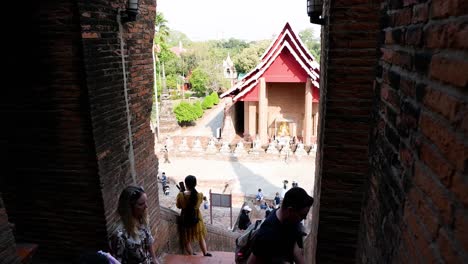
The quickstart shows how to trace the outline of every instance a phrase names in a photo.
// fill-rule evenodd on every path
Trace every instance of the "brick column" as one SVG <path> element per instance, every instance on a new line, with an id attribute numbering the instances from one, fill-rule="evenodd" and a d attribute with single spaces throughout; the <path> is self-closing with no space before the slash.
<path id="1" fill-rule="evenodd" d="M 309 78 L 308 78 L 306 83 L 305 92 L 305 106 L 304 127 L 304 144 L 306 145 L 310 145 L 311 143 L 312 131 L 312 106 L 313 102 L 312 91 L 311 87 L 312 87 L 311 79 Z"/>
<path id="2" fill-rule="evenodd" d="M 260 78 L 260 82 L 259 101 L 259 124 L 258 133 L 262 144 L 267 143 L 268 139 L 267 129 L 268 123 L 267 125 L 268 111 L 268 101 L 266 95 L 266 85 L 265 78 Z"/>

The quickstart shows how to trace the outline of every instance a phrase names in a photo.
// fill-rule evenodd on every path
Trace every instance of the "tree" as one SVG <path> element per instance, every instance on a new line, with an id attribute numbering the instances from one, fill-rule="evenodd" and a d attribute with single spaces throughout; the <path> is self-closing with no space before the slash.
<path id="1" fill-rule="evenodd" d="M 230 53 L 238 53 L 249 46 L 249 44 L 243 40 L 233 39 L 235 38 L 230 38 L 230 39 L 226 41 L 222 41 L 217 43 L 217 47 L 220 48 L 229 50 Z"/>
<path id="2" fill-rule="evenodd" d="M 180 41 L 184 47 L 188 47 L 192 42 L 191 41 L 187 36 L 187 35 L 179 31 L 175 30 L 170 30 L 169 34 L 167 38 L 167 44 L 172 47 L 173 46 L 178 46 L 179 44 Z"/>
<path id="3" fill-rule="evenodd" d="M 176 89 L 177 87 L 177 75 L 171 74 L 166 77 L 166 85 L 168 89 Z"/>
<path id="4" fill-rule="evenodd" d="M 210 109 L 212 108 L 214 104 L 213 97 L 211 96 L 206 96 L 201 104 L 203 110 Z"/>
<path id="5" fill-rule="evenodd" d="M 187 76 L 198 66 L 199 62 L 198 62 L 196 54 L 193 52 L 189 52 L 185 53 L 182 53 L 181 56 L 181 62 L 180 60 L 181 65 L 180 70 L 181 68 L 181 75 L 186 76 Z"/>
<path id="6" fill-rule="evenodd" d="M 158 12 L 156 13 L 155 24 L 155 33 L 156 31 L 155 43 L 159 43 L 166 42 L 168 35 L 169 37 L 170 31 L 170 30 L 168 26 L 167 25 L 168 21 L 165 18 L 162 12 Z"/>
<path id="7" fill-rule="evenodd" d="M 215 92 L 213 92 L 209 95 L 212 97 L 214 105 L 217 105 L 219 102 L 219 97 L 217 93 Z"/>
<path id="8" fill-rule="evenodd" d="M 304 44 L 305 44 L 310 53 L 312 54 L 317 61 L 318 62 L 320 62 L 320 41 L 314 35 L 314 31 L 311 27 L 306 29 L 299 32 L 299 36 Z"/>
<path id="9" fill-rule="evenodd" d="M 197 94 L 195 95 L 201 96 L 205 94 L 207 90 L 206 88 L 208 83 L 209 79 L 208 75 L 199 67 L 194 70 L 193 71 L 189 81 L 192 87 L 192 91 L 193 91 Z"/>
<path id="10" fill-rule="evenodd" d="M 241 53 L 235 56 L 233 60 L 238 73 L 246 73 L 250 71 L 255 68 L 260 61 L 261 56 L 270 43 L 270 40 L 262 40 L 264 41 L 253 42 L 249 47 L 244 49 Z"/>
<path id="11" fill-rule="evenodd" d="M 199 101 L 198 101 L 194 103 L 193 104 L 194 113 L 197 115 L 198 118 L 202 117 L 204 112 L 202 108 L 201 102 Z"/>
<path id="12" fill-rule="evenodd" d="M 198 110 L 195 109 L 195 106 L 187 102 L 182 102 L 174 108 L 174 112 L 176 116 L 177 121 L 180 123 L 185 124 L 189 123 L 198 119 Z"/>

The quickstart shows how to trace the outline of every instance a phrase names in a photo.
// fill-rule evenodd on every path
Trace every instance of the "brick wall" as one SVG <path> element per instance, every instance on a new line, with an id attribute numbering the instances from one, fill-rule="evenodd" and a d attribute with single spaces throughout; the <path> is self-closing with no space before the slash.
<path id="1" fill-rule="evenodd" d="M 468 131 L 467 107 L 468 67 L 468 1 L 448 1 L 444 0 L 422 1 L 406 1 L 384 1 L 381 6 L 381 36 L 379 70 L 374 82 L 375 104 L 373 113 L 375 125 L 371 133 L 370 160 L 372 169 L 362 214 L 358 263 L 374 263 L 378 261 L 406 263 L 463 263 L 468 261 L 468 192 L 466 135 Z"/>
<path id="2" fill-rule="evenodd" d="M 103 189 L 103 195 L 105 214 L 109 234 L 113 232 L 119 219 L 116 213 L 117 198 L 124 187 L 133 183 L 132 174 L 133 166 L 137 184 L 143 186 L 149 198 L 150 218 L 153 231 L 156 232 L 159 211 L 156 176 L 158 163 L 154 151 L 154 137 L 150 129 L 150 113 L 152 105 L 153 77 L 152 55 L 151 51 L 154 31 L 155 1 L 139 1 L 139 15 L 137 21 L 123 24 L 122 28 L 127 84 L 128 116 L 124 87 L 120 41 L 119 26 L 117 22 L 117 10 L 120 6 L 124 10 L 126 1 L 108 1 L 97 3 L 81 3 L 79 7 L 82 33 L 86 78 L 86 82 L 89 92 L 90 113 L 92 119 L 94 140 L 101 184 Z M 129 136 L 128 118 L 130 122 L 131 136 Z"/>
<path id="3" fill-rule="evenodd" d="M 32 56 L 26 60 L 31 70 L 26 78 L 23 64 L 22 77 L 33 84 L 29 87 L 10 89 L 11 99 L 2 105 L 1 111 L 8 119 L 11 129 L 3 131 L 1 141 L 8 153 L 4 170 L 6 176 L 0 185 L 11 222 L 15 223 L 18 242 L 33 242 L 39 244 L 38 257 L 51 263 L 72 259 L 87 250 L 107 249 L 107 236 L 114 230 L 116 221 L 116 201 L 121 190 L 132 181 L 130 170 L 129 142 L 118 24 L 116 17 L 118 7 L 124 7 L 127 1 L 92 2 L 74 1 L 48 1 L 33 5 L 33 20 L 29 46 Z M 148 195 L 152 230 L 156 234 L 159 215 L 156 181 L 157 162 L 153 149 L 154 140 L 149 126 L 152 92 L 152 61 L 151 50 L 154 26 L 155 1 L 139 1 L 140 15 L 137 21 L 123 25 L 124 51 L 126 63 L 130 120 L 137 185 L 144 185 Z"/>
<path id="4" fill-rule="evenodd" d="M 0 251 L 0 263 L 4 264 L 15 263 L 20 263 L 16 255 L 16 248 L 15 241 L 8 219 L 8 215 L 4 205 L 1 193 L 0 194 L 0 246 L 1 244 Z"/>
<path id="5" fill-rule="evenodd" d="M 322 186 L 314 190 L 315 203 L 312 212 L 313 217 L 312 232 L 317 236 L 309 236 L 307 243 L 316 252 L 316 263 L 353 263 L 355 256 L 364 184 L 368 176 L 368 152 L 370 121 L 373 94 L 372 89 L 377 59 L 377 42 L 379 14 L 379 1 L 358 0 L 334 1 L 325 1 L 326 24 L 322 31 L 322 40 L 320 100 L 319 143 L 316 162 L 316 186 Z M 306 250 L 307 258 L 312 259 L 313 253 Z"/>
<path id="6" fill-rule="evenodd" d="M 17 73 L 22 78 L 15 78 L 22 84 L 9 91 L 9 101 L 2 104 L 2 115 L 7 116 L 10 129 L 3 131 L 7 137 L 7 157 L 4 169 L 4 183 L 0 187 L 4 193 L 4 202 L 11 222 L 16 225 L 16 242 L 31 242 L 39 245 L 38 254 L 50 258 L 65 258 L 79 254 L 83 250 L 91 248 L 101 248 L 106 246 L 103 203 L 99 183 L 86 87 L 84 80 L 79 16 L 74 1 L 49 2 L 33 5 L 31 28 L 28 45 L 30 57 L 23 62 L 23 68 Z M 25 72 L 24 65 L 33 70 Z"/>

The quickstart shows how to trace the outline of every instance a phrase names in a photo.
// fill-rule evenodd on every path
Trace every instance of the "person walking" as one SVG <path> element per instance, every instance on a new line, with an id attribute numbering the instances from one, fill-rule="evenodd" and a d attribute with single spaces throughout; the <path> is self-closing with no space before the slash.
<path id="1" fill-rule="evenodd" d="M 280 198 L 283 199 L 284 199 L 286 193 L 288 189 L 287 184 L 288 184 L 288 180 L 284 180 L 283 183 L 283 190 L 282 188 Z"/>
<path id="2" fill-rule="evenodd" d="M 196 177 L 192 175 L 189 175 L 184 179 L 186 190 L 178 193 L 176 200 L 176 206 L 181 209 L 181 224 L 180 228 L 181 232 L 181 236 L 186 252 L 190 255 L 195 255 L 195 254 L 190 243 L 197 240 L 204 256 L 212 257 L 212 254 L 207 251 L 207 247 L 205 239 L 207 232 L 202 215 L 199 209 L 203 199 L 203 194 L 197 192 L 196 187 L 197 182 Z"/>
<path id="3" fill-rule="evenodd" d="M 111 253 L 121 264 L 160 264 L 156 258 L 153 246 L 154 240 L 148 225 L 147 204 L 147 195 L 142 187 L 128 186 L 121 192 L 118 203 L 118 212 L 120 219 L 115 233 L 111 235 L 110 244 Z"/>
<path id="4" fill-rule="evenodd" d="M 283 200 L 280 208 L 270 213 L 267 219 L 265 220 L 256 234 L 251 248 L 253 253 L 249 256 L 247 264 L 266 263 L 295 263 L 304 264 L 305 260 L 302 247 L 303 245 L 302 240 L 304 234 L 301 225 L 301 221 L 306 218 L 314 199 L 303 189 L 299 187 L 294 187 L 287 191 Z"/>
<path id="5" fill-rule="evenodd" d="M 171 163 L 169 159 L 169 152 L 167 147 L 165 144 L 164 148 L 163 153 L 164 151 L 164 163 Z"/>
<path id="6" fill-rule="evenodd" d="M 166 196 L 169 195 L 170 191 L 169 193 L 169 185 L 167 183 L 167 177 L 165 173 L 166 172 L 162 172 L 161 178 L 162 190 L 163 192 Z"/>

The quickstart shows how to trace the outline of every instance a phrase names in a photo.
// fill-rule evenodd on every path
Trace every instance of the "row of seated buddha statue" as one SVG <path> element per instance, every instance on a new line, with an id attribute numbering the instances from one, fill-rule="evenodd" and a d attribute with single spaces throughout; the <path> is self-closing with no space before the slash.
<path id="1" fill-rule="evenodd" d="M 249 143 L 245 143 L 241 140 L 236 143 L 235 146 L 230 144 L 229 141 L 217 140 L 211 137 L 206 146 L 207 147 L 202 146 L 201 140 L 196 137 L 190 147 L 186 138 L 182 138 L 181 143 L 176 146 L 170 137 L 167 137 L 164 143 L 163 149 L 166 148 L 170 152 L 183 154 L 184 153 L 213 154 L 221 153 L 222 154 L 238 156 L 249 154 L 258 155 L 264 154 L 279 155 L 293 155 L 300 156 L 315 155 L 316 149 L 316 143 L 306 147 L 301 141 L 297 141 L 297 143 L 292 143 L 292 141 L 271 140 L 267 145 L 263 146 L 258 138 Z"/>

